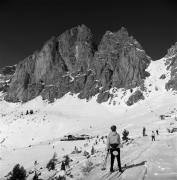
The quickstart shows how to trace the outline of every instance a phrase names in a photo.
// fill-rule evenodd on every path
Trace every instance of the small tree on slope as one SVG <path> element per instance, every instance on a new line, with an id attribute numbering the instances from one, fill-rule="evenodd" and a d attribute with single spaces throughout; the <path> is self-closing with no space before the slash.
<path id="1" fill-rule="evenodd" d="M 57 159 L 57 155 L 55 152 L 52 158 L 53 159 L 50 159 L 46 167 L 49 171 L 52 170 L 54 170 L 56 165 Z"/>
<path id="2" fill-rule="evenodd" d="M 26 180 L 26 171 L 22 165 L 21 168 L 19 164 L 16 164 L 13 169 L 11 175 L 8 179 L 9 180 Z"/>
<path id="3" fill-rule="evenodd" d="M 128 141 L 128 139 L 129 131 L 125 129 L 124 130 L 122 133 L 123 137 L 122 136 L 122 140 Z"/>

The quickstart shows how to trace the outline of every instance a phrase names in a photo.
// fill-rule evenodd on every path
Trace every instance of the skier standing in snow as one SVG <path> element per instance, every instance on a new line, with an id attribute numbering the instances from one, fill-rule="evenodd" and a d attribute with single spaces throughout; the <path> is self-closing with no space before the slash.
<path id="1" fill-rule="evenodd" d="M 159 132 L 157 128 L 156 133 L 158 136 L 159 134 Z"/>
<path id="2" fill-rule="evenodd" d="M 62 161 L 61 166 L 61 171 L 65 171 L 66 170 L 66 166 L 64 161 Z"/>
<path id="3" fill-rule="evenodd" d="M 108 153 L 110 150 L 111 157 L 111 161 L 110 172 L 113 172 L 114 160 L 116 156 L 116 158 L 118 163 L 119 171 L 122 172 L 120 157 L 120 136 L 117 132 L 116 130 L 116 126 L 114 125 L 112 126 L 111 127 L 111 131 L 108 136 L 107 139 L 107 149 Z"/>
<path id="4" fill-rule="evenodd" d="M 146 136 L 146 129 L 147 128 L 143 127 L 143 136 Z"/>
<path id="5" fill-rule="evenodd" d="M 155 141 L 155 134 L 153 130 L 152 132 L 152 136 L 151 134 L 152 140 L 153 141 Z"/>

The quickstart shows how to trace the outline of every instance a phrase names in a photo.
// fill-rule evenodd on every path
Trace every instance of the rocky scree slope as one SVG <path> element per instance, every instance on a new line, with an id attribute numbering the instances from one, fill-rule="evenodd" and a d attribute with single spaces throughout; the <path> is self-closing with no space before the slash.
<path id="1" fill-rule="evenodd" d="M 114 96 L 109 92 L 111 88 L 118 88 L 130 89 L 141 85 L 146 77 L 150 75 L 146 71 L 146 69 L 150 63 L 151 59 L 146 54 L 139 43 L 131 36 L 130 36 L 125 28 L 121 28 L 118 32 L 114 32 L 107 31 L 103 36 L 99 45 L 95 46 L 91 30 L 84 25 L 82 25 L 66 31 L 57 37 L 53 37 L 45 43 L 41 50 L 34 53 L 17 64 L 16 70 L 10 83 L 7 94 L 5 97 L 5 101 L 16 102 L 20 101 L 24 102 L 28 101 L 40 95 L 41 95 L 44 100 L 46 99 L 52 102 L 56 99 L 60 98 L 66 94 L 66 93 L 77 94 L 80 99 L 86 99 L 88 100 L 96 95 L 98 104 L 107 101 Z"/>

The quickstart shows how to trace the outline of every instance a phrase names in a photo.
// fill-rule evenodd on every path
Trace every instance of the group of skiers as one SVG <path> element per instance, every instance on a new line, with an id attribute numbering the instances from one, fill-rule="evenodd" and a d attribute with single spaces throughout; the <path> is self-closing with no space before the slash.
<path id="1" fill-rule="evenodd" d="M 116 157 L 117 161 L 120 173 L 121 172 L 123 172 L 121 165 L 120 155 L 121 141 L 120 136 L 117 132 L 116 130 L 116 126 L 114 125 L 112 126 L 111 127 L 111 131 L 108 136 L 107 139 L 107 154 L 110 153 L 111 157 L 110 168 L 110 172 L 111 172 L 115 171 L 113 170 L 114 162 L 114 161 Z M 157 136 L 159 135 L 159 131 L 157 128 L 155 132 L 153 130 L 151 136 L 152 137 L 152 141 L 155 141 L 155 135 L 156 137 L 155 133 L 156 131 Z M 147 136 L 146 133 L 146 129 L 147 128 L 143 127 L 143 136 Z"/>
<path id="2" fill-rule="evenodd" d="M 110 172 L 114 172 L 114 169 L 113 168 L 115 159 L 116 159 L 118 164 L 119 172 L 123 172 L 123 170 L 121 165 L 120 152 L 120 148 L 122 147 L 120 135 L 118 133 L 116 129 L 118 128 L 114 125 L 110 127 L 111 131 L 107 137 L 107 145 L 106 147 L 107 151 L 107 156 L 110 152 L 111 159 L 110 166 Z M 159 134 L 158 128 L 154 133 L 154 131 L 152 131 L 151 138 L 152 136 L 152 141 L 155 141 L 155 132 L 158 136 Z M 147 136 L 146 133 L 146 129 L 147 128 L 143 127 L 143 136 Z M 65 168 L 63 168 L 65 163 L 62 163 L 61 168 L 63 170 L 65 170 Z M 92 148 L 93 150 L 93 147 Z"/>
<path id="3" fill-rule="evenodd" d="M 152 137 L 152 141 L 155 141 L 155 132 L 153 130 L 151 136 Z M 158 129 L 157 128 L 156 133 L 158 137 L 159 133 Z"/>
<path id="4" fill-rule="evenodd" d="M 114 172 L 113 166 L 114 168 L 114 163 L 115 159 L 117 160 L 118 168 L 119 168 L 119 172 L 123 172 L 123 170 L 121 164 L 121 157 L 120 159 L 121 153 L 120 149 L 122 146 L 121 139 L 119 134 L 116 129 L 118 128 L 114 125 L 110 127 L 111 131 L 107 137 L 106 135 L 107 141 L 106 149 L 107 151 L 107 156 L 108 156 L 109 153 L 111 157 L 110 166 L 110 171 L 111 173 Z M 61 171 L 65 171 L 67 165 L 69 168 L 69 161 L 67 157 L 61 164 Z M 155 141 L 155 136 L 157 135 L 158 137 L 159 133 L 158 128 L 156 131 L 152 131 L 151 135 L 152 139 L 152 141 Z M 146 128 L 144 126 L 143 128 L 143 136 L 147 136 L 146 132 Z M 99 140 L 98 141 L 96 140 L 94 144 L 95 145 L 97 144 Z M 92 145 L 92 152 L 93 150 L 94 149 Z M 77 147 L 75 147 L 75 150 L 77 150 Z M 105 162 L 107 159 L 107 157 L 106 157 Z M 94 154 L 93 151 L 92 154 Z M 103 139 L 104 141 L 104 138 Z"/>
<path id="5" fill-rule="evenodd" d="M 151 134 L 152 141 L 155 141 L 155 137 L 157 133 L 157 137 L 159 134 L 159 130 L 157 128 L 155 132 L 153 130 Z M 146 129 L 147 128 L 143 127 L 143 136 L 147 136 L 146 133 Z M 156 134 L 155 133 L 156 131 Z"/>
<path id="6" fill-rule="evenodd" d="M 107 140 L 106 151 L 107 149 L 107 154 L 105 159 L 105 163 L 106 162 L 108 154 L 110 154 L 111 158 L 110 165 L 110 171 L 111 173 L 115 171 L 114 170 L 113 167 L 114 167 L 114 163 L 115 159 L 117 160 L 118 168 L 119 168 L 119 172 L 123 172 L 123 170 L 121 164 L 121 157 L 120 159 L 121 153 L 120 149 L 122 146 L 121 139 L 119 133 L 117 131 L 117 127 L 114 125 L 112 125 L 110 129 L 111 129 L 111 131 L 107 137 L 106 135 Z M 61 164 L 61 171 L 63 172 L 67 171 L 66 170 L 66 167 L 70 168 L 69 167 L 70 158 L 67 156 L 65 156 L 65 157 Z M 155 141 L 155 138 L 156 134 L 159 135 L 159 132 L 157 128 L 156 131 L 152 131 L 151 136 L 152 137 L 152 141 Z M 144 126 L 143 128 L 143 136 L 147 136 L 146 132 L 146 128 Z M 95 151 L 94 147 L 92 145 L 91 155 L 93 155 Z M 99 140 L 98 141 L 96 140 L 94 144 L 95 145 L 97 144 Z M 75 151 L 78 151 L 77 147 L 75 145 Z M 104 142 L 104 137 L 103 138 L 99 138 Z M 123 133 L 125 131 L 124 129 Z M 66 173 L 62 174 L 64 175 Z M 127 129 L 126 131 L 128 132 Z M 60 175 L 61 177 L 61 174 Z"/>

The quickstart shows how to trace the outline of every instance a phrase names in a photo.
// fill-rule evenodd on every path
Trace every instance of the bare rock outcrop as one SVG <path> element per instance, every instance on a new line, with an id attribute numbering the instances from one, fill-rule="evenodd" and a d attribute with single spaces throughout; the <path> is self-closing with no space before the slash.
<path id="1" fill-rule="evenodd" d="M 172 46 L 168 51 L 167 55 L 164 57 L 167 58 L 166 65 L 167 65 L 167 69 L 170 70 L 170 79 L 166 84 L 166 89 L 168 90 L 172 89 L 173 91 L 177 91 L 177 43 L 176 41 L 175 45 Z"/>
<path id="2" fill-rule="evenodd" d="M 129 107 L 130 106 L 137 102 L 141 100 L 144 100 L 145 99 L 143 93 L 139 90 L 136 91 L 131 95 L 126 103 Z"/>
<path id="3" fill-rule="evenodd" d="M 97 79 L 100 83 L 102 88 L 101 95 L 98 96 L 98 102 L 103 102 L 107 100 L 112 96 L 106 91 L 111 88 L 115 87 L 119 89 L 120 88 L 130 89 L 141 85 L 143 79 L 150 75 L 145 70 L 150 63 L 150 58 L 146 54 L 139 43 L 131 36 L 130 36 L 125 28 L 121 28 L 118 32 L 113 33 L 109 31 L 106 32 L 101 41 L 98 47 L 98 51 L 96 52 L 94 58 L 94 65 Z"/>
<path id="4" fill-rule="evenodd" d="M 7 66 L 1 69 L 0 70 L 0 91 L 2 91 L 4 93 L 8 91 L 9 85 L 11 81 L 11 79 L 12 79 L 15 72 L 16 66 L 16 65 L 12 66 Z"/>
<path id="5" fill-rule="evenodd" d="M 84 73 L 89 67 L 93 56 L 92 47 L 91 41 L 92 37 L 90 30 L 86 26 L 82 25 L 68 30 L 59 36 L 57 37 L 53 37 L 48 41 L 44 45 L 40 51 L 37 51 L 32 55 L 28 57 L 17 65 L 16 71 L 11 83 L 6 100 L 14 102 L 19 101 L 27 101 L 41 94 L 44 99 L 51 97 L 51 93 L 55 98 L 60 98 L 70 90 L 71 82 L 70 74 L 75 73 Z"/>

